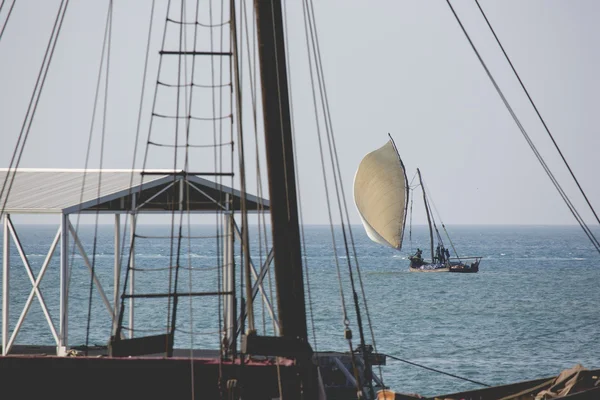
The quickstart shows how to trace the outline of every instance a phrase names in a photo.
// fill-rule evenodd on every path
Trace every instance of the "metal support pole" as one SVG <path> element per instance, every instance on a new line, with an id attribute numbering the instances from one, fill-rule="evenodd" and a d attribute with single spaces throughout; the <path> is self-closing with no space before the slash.
<path id="1" fill-rule="evenodd" d="M 224 225 L 223 235 L 223 291 L 228 292 L 235 293 L 235 277 L 234 254 L 233 215 L 230 213 L 223 213 L 223 227 Z M 224 306 L 224 334 L 228 347 L 223 350 L 227 353 L 235 354 L 236 350 L 236 344 L 235 340 L 236 334 L 236 315 L 235 294 L 225 295 Z"/>
<path id="2" fill-rule="evenodd" d="M 61 236 L 60 259 L 60 276 L 59 293 L 60 297 L 59 326 L 59 341 L 57 351 L 57 355 L 62 356 L 66 355 L 68 343 L 68 275 L 69 271 L 68 266 L 68 262 L 69 220 L 69 216 L 66 214 L 61 214 Z"/>
<path id="3" fill-rule="evenodd" d="M 130 216 L 130 223 L 131 227 L 130 238 L 130 259 L 129 266 L 130 264 L 129 289 L 129 294 L 133 295 L 135 290 L 135 286 L 134 282 L 135 272 L 134 268 L 135 266 L 135 243 L 134 243 L 136 223 L 136 217 L 133 212 Z M 129 326 L 130 338 L 134 338 L 134 298 L 130 296 L 129 303 Z"/>
<path id="4" fill-rule="evenodd" d="M 118 321 L 119 299 L 120 275 L 121 274 L 120 263 L 120 214 L 115 214 L 114 239 L 114 281 L 113 298 L 114 304 L 113 308 L 114 312 L 113 319 L 113 328 L 112 332 L 115 333 Z"/>
<path id="5" fill-rule="evenodd" d="M 2 305 L 2 354 L 3 356 L 8 354 L 8 348 L 7 346 L 9 338 L 9 292 L 10 284 L 9 286 L 10 270 L 10 256 L 9 252 L 10 248 L 8 223 L 9 219 L 9 214 L 5 214 L 3 222 L 4 227 L 3 232 L 3 282 Z"/>

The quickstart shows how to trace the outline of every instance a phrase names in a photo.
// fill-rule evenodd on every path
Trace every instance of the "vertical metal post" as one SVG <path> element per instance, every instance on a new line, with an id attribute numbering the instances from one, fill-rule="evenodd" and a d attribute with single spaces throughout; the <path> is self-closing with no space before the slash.
<path id="1" fill-rule="evenodd" d="M 10 248 L 9 234 L 9 230 L 8 226 L 9 222 L 9 214 L 5 214 L 3 222 L 4 229 L 3 230 L 3 281 L 2 304 L 2 355 L 7 355 L 7 346 L 9 338 L 9 292 L 10 284 L 9 286 L 10 270 L 10 256 L 9 252 Z"/>
<path id="2" fill-rule="evenodd" d="M 120 262 L 120 214 L 115 214 L 114 239 L 114 282 L 113 299 L 114 303 L 113 322 L 113 334 L 116 330 L 116 327 L 118 322 L 119 304 L 119 298 L 120 276 L 121 273 Z"/>
<path id="3" fill-rule="evenodd" d="M 130 260 L 129 264 L 130 266 L 129 287 L 129 291 L 130 295 L 133 295 L 135 290 L 135 278 L 135 240 L 136 216 L 134 211 L 130 215 L 130 223 L 131 227 L 130 240 Z M 130 338 L 134 338 L 134 298 L 130 296 L 129 303 L 129 324 Z"/>
<path id="4" fill-rule="evenodd" d="M 68 343 L 68 275 L 69 271 L 68 266 L 68 252 L 69 230 L 68 226 L 69 222 L 69 216 L 66 214 L 61 214 L 61 236 L 60 259 L 60 280 L 59 289 L 60 303 L 59 318 L 60 322 L 59 337 L 59 341 L 57 351 L 57 355 L 62 356 L 66 354 Z"/>
<path id="5" fill-rule="evenodd" d="M 224 349 L 225 353 L 235 355 L 236 351 L 236 342 L 235 338 L 237 330 L 236 323 L 235 282 L 234 247 L 233 216 L 230 212 L 223 213 L 223 224 L 224 228 L 223 235 L 223 264 L 224 268 L 223 277 L 223 291 L 233 293 L 225 296 L 224 307 L 224 334 L 227 341 L 228 348 Z M 229 194 L 226 194 L 226 203 L 228 209 L 229 201 Z"/>

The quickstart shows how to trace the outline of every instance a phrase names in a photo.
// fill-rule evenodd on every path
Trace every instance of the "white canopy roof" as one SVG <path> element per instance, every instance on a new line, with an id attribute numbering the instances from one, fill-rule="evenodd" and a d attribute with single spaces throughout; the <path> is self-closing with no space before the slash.
<path id="1" fill-rule="evenodd" d="M 241 193 L 237 190 L 202 178 L 196 175 L 170 170 L 143 170 L 101 169 L 42 169 L 20 168 L 16 171 L 4 212 L 17 214 L 40 213 L 61 213 L 94 212 L 98 210 L 109 212 L 127 212 L 138 206 L 140 212 L 166 212 L 179 208 L 180 197 L 183 198 L 182 209 L 194 212 L 214 212 L 226 208 L 226 194 L 232 201 L 229 209 L 240 210 Z M 247 194 L 247 211 L 269 210 L 269 201 Z M 3 167 L 0 171 L 0 185 L 6 184 L 3 195 L 0 199 L 0 209 L 4 204 L 10 181 L 14 171 Z M 5 180 L 10 171 L 9 181 Z"/>

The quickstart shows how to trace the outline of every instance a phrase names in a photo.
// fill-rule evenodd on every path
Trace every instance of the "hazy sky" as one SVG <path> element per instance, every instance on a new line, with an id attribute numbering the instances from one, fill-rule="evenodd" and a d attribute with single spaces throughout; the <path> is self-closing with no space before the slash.
<path id="1" fill-rule="evenodd" d="M 445 1 L 355 0 L 317 0 L 315 4 L 324 71 L 346 195 L 353 223 L 360 223 L 352 199 L 352 181 L 359 162 L 366 153 L 383 145 L 391 132 L 411 180 L 418 166 L 446 224 L 572 224 L 576 223 L 517 128 L 464 37 Z M 600 210 L 600 186 L 597 179 L 600 138 L 597 125 L 600 55 L 600 2 L 577 0 L 481 0 L 481 4 L 592 204 Z M 72 0 L 20 167 L 82 168 L 84 164 L 108 1 Z M 16 6 L 0 44 L 0 167 L 8 167 L 60 1 L 22 0 Z M 130 168 L 139 101 L 151 1 L 115 0 L 104 168 Z M 290 62 L 304 219 L 309 224 L 328 223 L 307 65 L 301 1 L 288 0 Z M 591 223 L 592 218 L 491 35 L 473 0 L 456 0 L 452 3 L 535 144 L 583 216 Z M 157 1 L 146 104 L 152 99 L 167 1 Z M 151 151 L 148 167 L 172 167 L 172 156 Z M 195 116 L 212 115 L 209 98 L 196 101 Z M 207 152 L 194 154 L 193 162 L 205 170 L 211 166 Z M 173 109 L 173 97 L 159 91 L 164 114 Z M 148 133 L 149 107 L 145 107 L 141 135 L 144 143 Z M 99 147 L 96 141 L 90 167 L 99 167 Z M 168 125 L 157 125 L 157 138 L 167 138 Z M 197 131 L 205 131 L 212 141 L 212 126 L 198 124 Z M 416 209 L 414 223 L 426 223 L 423 212 Z M 416 192 L 414 208 L 422 208 L 420 192 Z M 249 176 L 251 191 L 256 193 L 255 175 Z M 248 154 L 254 150 L 252 139 L 247 140 Z M 213 2 L 213 14 L 218 16 L 219 2 Z M 6 17 L 6 6 L 0 14 L 0 25 Z M 163 80 L 175 82 L 177 77 L 165 75 Z M 222 111 L 223 116 L 229 112 L 228 99 Z M 176 71 L 171 64 L 164 71 Z"/>

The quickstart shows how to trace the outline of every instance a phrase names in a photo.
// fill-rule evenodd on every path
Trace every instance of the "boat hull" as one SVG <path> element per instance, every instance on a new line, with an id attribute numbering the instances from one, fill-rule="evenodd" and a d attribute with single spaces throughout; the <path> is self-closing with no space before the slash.
<path id="1" fill-rule="evenodd" d="M 433 273 L 438 272 L 450 272 L 450 268 L 448 267 L 427 268 L 424 264 L 423 266 L 419 267 L 414 267 L 410 266 L 409 269 L 410 272 L 429 272 Z"/>
<path id="2" fill-rule="evenodd" d="M 237 363 L 225 362 L 219 363 L 218 360 L 175 358 L 145 358 L 139 357 L 123 358 L 101 357 L 67 357 L 22 355 L 0 357 L 0 374 L 4 393 L 18 393 L 18 397 L 31 399 L 51 397 L 52 388 L 62 387 L 59 397 L 65 399 L 99 398 L 104 399 L 180 399 L 223 398 L 223 391 L 234 383 L 248 398 L 259 399 L 271 399 L 279 396 L 277 364 L 269 363 L 255 363 L 243 365 Z M 281 379 L 283 390 L 291 395 L 300 391 L 295 376 L 299 371 L 292 363 L 280 367 Z"/>
<path id="3" fill-rule="evenodd" d="M 431 263 L 425 262 L 421 259 L 411 259 L 409 267 L 409 272 L 449 272 L 450 266 L 446 264 L 438 263 Z"/>
<path id="4" fill-rule="evenodd" d="M 477 273 L 479 270 L 479 257 L 477 261 L 470 264 L 460 261 L 452 261 L 443 263 L 438 263 L 434 264 L 425 262 L 420 258 L 410 258 L 409 272 L 440 272 L 463 273 Z"/>

